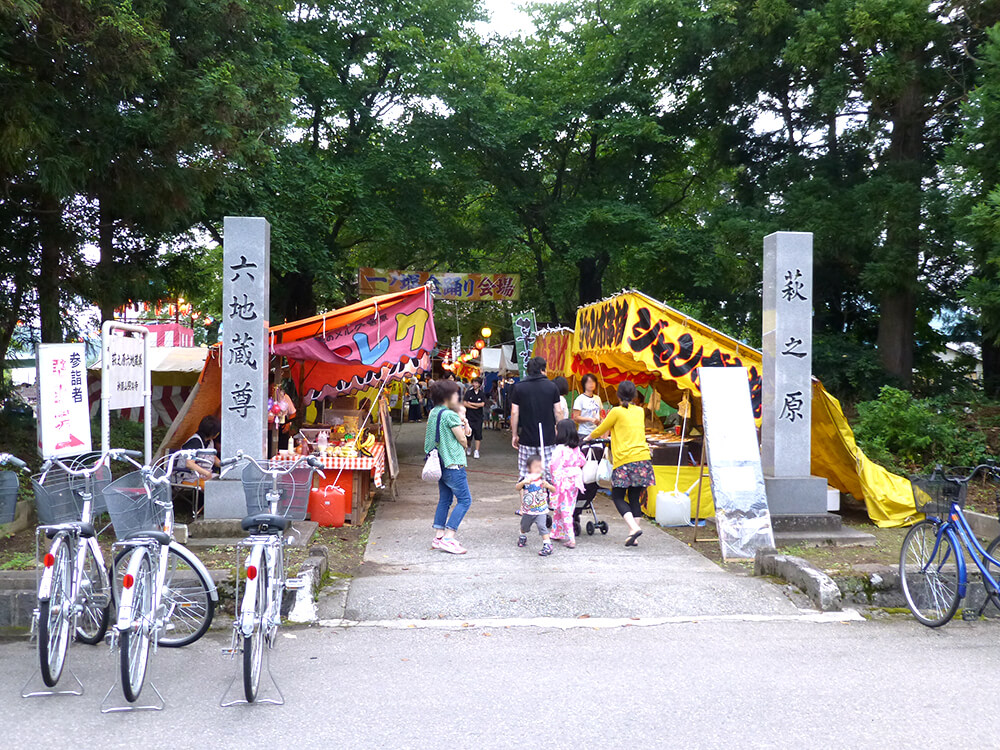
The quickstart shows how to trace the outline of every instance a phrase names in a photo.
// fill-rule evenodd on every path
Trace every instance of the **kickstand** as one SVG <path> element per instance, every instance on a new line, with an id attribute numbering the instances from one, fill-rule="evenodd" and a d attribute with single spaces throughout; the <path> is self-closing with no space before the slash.
<path id="1" fill-rule="evenodd" d="M 135 702 L 128 702 L 123 692 L 119 678 L 114 680 L 103 700 L 100 709 L 101 713 L 107 713 L 141 711 L 158 711 L 163 710 L 165 703 L 162 696 L 156 687 L 151 681 L 148 672 L 141 694 Z M 156 698 L 150 699 L 150 689 Z M 119 669 L 116 676 L 121 675 Z"/>
<path id="2" fill-rule="evenodd" d="M 65 666 L 63 672 L 62 679 L 66 679 L 66 672 L 76 685 L 75 687 L 62 688 L 58 686 L 48 687 L 41 678 L 41 673 L 37 670 L 32 673 L 24 684 L 21 691 L 21 698 L 27 698 L 53 696 L 81 696 L 84 692 L 83 685 L 70 667 Z"/>
<path id="3" fill-rule="evenodd" d="M 254 704 L 265 703 L 275 705 L 283 705 L 285 701 L 271 670 L 270 663 L 270 653 L 272 648 L 265 645 L 261 674 L 256 697 Z M 238 679 L 242 676 L 242 660 L 240 659 L 234 674 L 220 701 L 220 707 L 230 707 L 243 704 L 249 704 L 245 697 L 242 681 Z M 231 653 L 235 656 L 243 653 L 235 648 Z"/>

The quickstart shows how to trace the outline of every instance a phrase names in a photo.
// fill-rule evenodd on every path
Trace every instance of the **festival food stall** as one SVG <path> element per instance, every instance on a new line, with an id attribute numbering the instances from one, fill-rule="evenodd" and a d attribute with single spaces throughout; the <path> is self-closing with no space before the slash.
<path id="1" fill-rule="evenodd" d="M 322 404 L 317 423 L 302 425 L 300 450 L 320 456 L 326 475 L 315 487 L 316 503 L 309 509 L 316 515 L 336 505 L 337 496 L 345 497 L 344 517 L 357 524 L 366 516 L 371 497 L 370 482 L 381 488 L 387 463 L 385 454 L 393 450 L 386 388 L 388 384 L 430 369 L 430 356 L 437 343 L 432 311 L 433 295 L 428 287 L 419 288 L 371 298 L 339 310 L 271 328 L 271 353 L 287 360 L 290 376 L 303 403 Z M 393 454 L 389 462 L 390 482 L 395 479 L 397 466 Z M 284 453 L 284 460 L 295 460 L 293 453 Z M 334 520 L 340 514 L 333 507 Z"/>
<path id="2" fill-rule="evenodd" d="M 296 387 L 299 414 L 313 416 L 294 433 L 298 444 L 276 455 L 277 460 L 294 461 L 296 449 L 320 456 L 327 479 L 318 479 L 310 512 L 322 516 L 321 522 L 360 523 L 367 513 L 372 497 L 371 487 L 392 486 L 398 471 L 393 442 L 387 388 L 394 382 L 430 369 L 430 357 L 437 343 L 432 311 L 433 297 L 429 289 L 423 287 L 368 299 L 332 312 L 270 328 L 272 386 L 286 372 Z M 158 451 L 158 456 L 176 449 L 195 431 L 202 416 L 219 413 L 221 401 L 221 357 L 209 355 L 198 383 Z"/>
<path id="3" fill-rule="evenodd" d="M 612 392 L 623 379 L 652 388 L 651 411 L 655 411 L 656 397 L 677 408 L 687 396 L 691 409 L 687 428 L 682 436 L 651 419 L 647 436 L 657 464 L 657 449 L 671 449 L 674 464 L 665 463 L 661 452 L 658 466 L 654 465 L 658 488 L 649 490 L 654 502 L 657 490 L 672 490 L 676 483 L 681 491 L 691 490 L 693 518 L 700 470 L 691 462 L 700 457 L 701 394 L 697 368 L 739 366 L 747 368 L 753 410 L 759 426 L 762 404 L 762 353 L 640 292 L 628 291 L 578 309 L 575 330 L 538 331 L 533 352 L 548 359 L 548 376 L 565 375 L 576 388 L 582 375 L 591 372 L 598 376 L 605 401 L 615 402 Z M 871 521 L 882 527 L 902 526 L 911 521 L 916 514 L 910 482 L 874 463 L 859 449 L 838 402 L 814 378 L 812 424 L 812 474 L 826 478 L 831 486 L 865 502 Z M 701 518 L 713 515 L 708 478 L 702 481 Z M 686 452 L 677 471 L 677 449 Z"/>

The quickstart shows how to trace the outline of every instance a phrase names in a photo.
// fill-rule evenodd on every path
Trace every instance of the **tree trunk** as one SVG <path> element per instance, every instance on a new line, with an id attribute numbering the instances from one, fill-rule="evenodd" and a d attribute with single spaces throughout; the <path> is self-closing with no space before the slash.
<path id="1" fill-rule="evenodd" d="M 303 272 L 294 272 L 286 275 L 282 278 L 283 294 L 283 303 L 280 307 L 286 322 L 311 317 L 317 314 L 317 307 L 314 290 L 314 274 Z"/>
<path id="2" fill-rule="evenodd" d="M 64 334 L 60 298 L 60 289 L 62 280 L 61 261 L 65 244 L 65 233 L 62 220 L 62 207 L 60 201 L 50 196 L 46 196 L 39 201 L 39 224 L 40 256 L 38 282 L 38 298 L 41 340 L 44 343 L 62 343 Z"/>
<path id="3" fill-rule="evenodd" d="M 579 299 L 579 305 L 585 305 L 597 301 L 603 297 L 602 282 L 603 270 L 597 257 L 587 257 L 579 260 L 577 264 L 579 275 L 578 283 Z"/>
<path id="4" fill-rule="evenodd" d="M 98 242 L 100 257 L 98 262 L 96 296 L 101 313 L 101 321 L 113 320 L 116 303 L 113 292 L 114 286 L 112 282 L 115 273 L 114 232 L 114 219 L 104 201 L 100 201 L 98 232 Z"/>
<path id="5" fill-rule="evenodd" d="M 533 252 L 536 269 L 536 277 L 539 289 L 544 294 L 548 290 L 548 286 L 546 278 L 545 268 L 541 245 L 536 239 L 534 233 L 530 227 L 527 230 L 527 236 L 528 244 Z M 553 294 L 547 294 L 550 318 L 553 325 L 558 324 L 559 318 Z"/>
<path id="6" fill-rule="evenodd" d="M 914 334 L 921 239 L 921 212 L 925 118 L 920 81 L 914 78 L 903 92 L 892 110 L 892 136 L 886 158 L 886 170 L 893 182 L 886 212 L 886 240 L 881 263 L 880 315 L 877 342 L 881 361 L 886 371 L 904 386 L 911 385 L 914 354 Z"/>
<path id="7" fill-rule="evenodd" d="M 0 323 L 0 370 L 6 365 L 6 357 L 17 325 L 24 296 L 24 283 L 14 279 L 9 302 L 9 316 Z"/>
<path id="8" fill-rule="evenodd" d="M 981 342 L 981 350 L 983 373 L 983 383 L 986 396 L 992 399 L 1000 398 L 1000 348 L 993 337 L 984 335 Z"/>

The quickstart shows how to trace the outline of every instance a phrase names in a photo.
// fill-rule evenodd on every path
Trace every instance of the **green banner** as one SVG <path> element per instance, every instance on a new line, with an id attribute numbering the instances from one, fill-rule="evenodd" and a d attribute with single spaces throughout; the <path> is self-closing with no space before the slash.
<path id="1" fill-rule="evenodd" d="M 521 379 L 525 377 L 526 362 L 532 354 L 536 331 L 536 323 L 534 310 L 523 311 L 512 316 L 517 361 Z"/>

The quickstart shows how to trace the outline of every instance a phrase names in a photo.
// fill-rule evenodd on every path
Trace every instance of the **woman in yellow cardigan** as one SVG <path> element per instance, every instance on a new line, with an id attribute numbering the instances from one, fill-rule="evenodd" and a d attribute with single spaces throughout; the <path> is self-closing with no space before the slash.
<path id="1" fill-rule="evenodd" d="M 643 534 L 637 519 L 640 515 L 640 500 L 643 489 L 655 484 L 650 452 L 645 437 L 645 423 L 643 407 L 633 404 L 637 393 L 635 385 L 630 381 L 624 381 L 617 388 L 619 405 L 611 409 L 607 416 L 590 434 L 592 440 L 610 431 L 613 466 L 611 499 L 631 530 L 624 546 L 637 546 L 637 538 Z"/>

